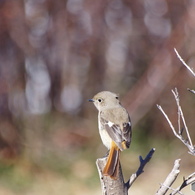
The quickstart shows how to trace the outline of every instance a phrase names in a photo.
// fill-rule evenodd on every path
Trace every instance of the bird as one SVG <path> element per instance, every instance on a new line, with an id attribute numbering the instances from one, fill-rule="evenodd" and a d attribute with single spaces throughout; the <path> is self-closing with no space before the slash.
<path id="1" fill-rule="evenodd" d="M 132 132 L 131 123 L 130 117 L 127 111 L 121 104 L 119 100 L 119 96 L 116 94 L 112 92 L 108 91 L 103 91 L 98 93 L 91 99 L 88 101 L 93 102 L 98 111 L 98 124 L 99 132 L 101 139 L 103 143 L 108 149 L 109 151 L 106 164 L 103 170 L 103 175 L 105 176 L 109 176 L 113 179 L 117 179 L 119 170 L 119 166 L 120 162 L 119 163 L 120 152 L 130 147 L 131 140 L 132 136 Z"/>

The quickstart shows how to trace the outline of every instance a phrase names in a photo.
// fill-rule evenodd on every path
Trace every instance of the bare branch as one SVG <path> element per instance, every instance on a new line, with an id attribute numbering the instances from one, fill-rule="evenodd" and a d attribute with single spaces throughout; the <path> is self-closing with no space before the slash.
<path id="1" fill-rule="evenodd" d="M 140 165 L 137 171 L 135 172 L 137 173 L 132 174 L 130 178 L 126 183 L 125 185 L 127 188 L 128 190 L 134 182 L 138 177 L 140 174 L 144 172 L 144 170 L 143 170 L 146 164 L 149 162 L 153 155 L 155 151 L 155 148 L 152 148 L 149 152 L 145 158 L 144 160 L 140 155 L 139 159 L 140 161 Z"/>
<path id="2" fill-rule="evenodd" d="M 180 171 L 179 169 L 180 165 L 180 159 L 176 159 L 178 160 L 175 160 L 174 166 L 172 170 L 167 177 L 163 183 L 160 188 L 157 192 L 156 195 L 164 195 L 168 190 L 173 183 L 176 179 Z"/>
<path id="3" fill-rule="evenodd" d="M 125 183 L 124 182 L 121 165 L 119 167 L 119 171 L 118 176 L 116 179 L 116 180 L 111 178 L 108 176 L 104 176 L 102 172 L 102 171 L 104 168 L 107 161 L 107 157 L 105 157 L 97 159 L 96 163 L 99 174 L 101 184 L 102 192 L 103 195 L 113 194 L 118 195 L 127 195 L 129 189 L 133 183 L 137 178 L 140 174 L 144 172 L 143 170 L 145 166 L 150 160 L 152 158 L 154 151 L 155 153 L 155 148 L 152 148 L 145 158 L 144 160 L 140 155 L 139 159 L 140 161 L 140 165 L 136 173 L 132 174 L 132 175 L 129 180 Z"/>
<path id="4" fill-rule="evenodd" d="M 189 153 L 195 156 L 195 147 L 192 142 L 187 125 L 185 119 L 182 109 L 180 105 L 180 101 L 179 94 L 177 88 L 173 89 L 175 90 L 171 90 L 174 96 L 176 103 L 178 111 L 178 133 L 175 129 L 172 123 L 169 118 L 160 105 L 157 105 L 158 108 L 162 113 L 166 119 L 172 130 L 175 136 L 185 145 L 186 145 L 189 150 Z M 179 165 L 180 159 L 179 159 L 175 161 L 174 166 L 171 172 L 166 179 L 157 192 L 156 195 L 164 195 L 170 188 L 173 192 L 169 195 L 182 194 L 181 189 L 182 189 L 188 185 L 195 182 L 195 172 L 190 175 L 185 179 L 185 177 L 183 183 L 178 188 L 174 189 L 171 188 L 172 183 L 175 181 L 180 171 L 179 169 L 180 165 L 180 163 Z M 192 68 L 189 67 L 181 57 L 175 48 L 174 47 L 175 53 L 176 51 L 177 56 L 184 66 L 186 66 L 189 71 L 195 76 L 195 74 L 192 69 Z M 184 139 L 183 135 L 183 131 L 185 131 L 187 138 L 187 140 Z M 195 91 L 193 90 L 187 89 L 191 92 L 195 94 Z M 181 123 L 183 127 L 181 127 Z"/>
<path id="5" fill-rule="evenodd" d="M 189 67 L 182 58 L 179 54 L 177 50 L 176 49 L 175 47 L 174 50 L 176 54 L 179 59 L 183 64 L 193 75 L 194 77 L 195 75 L 195 74 L 192 68 Z"/>
<path id="6" fill-rule="evenodd" d="M 180 105 L 179 95 L 176 87 L 174 91 L 173 89 L 172 92 L 174 96 L 177 105 L 178 111 L 178 125 L 179 129 L 178 130 L 178 134 L 176 131 L 172 123 L 169 118 L 160 105 L 157 105 L 158 108 L 162 113 L 166 119 L 170 126 L 174 134 L 183 144 L 187 146 L 188 149 L 190 154 L 194 156 L 195 156 L 195 147 L 192 142 L 191 139 L 188 129 L 187 125 L 186 124 L 183 112 Z M 183 130 L 181 128 L 181 119 L 184 126 L 184 129 L 187 135 L 188 140 L 185 140 L 182 135 Z"/>
<path id="7" fill-rule="evenodd" d="M 189 185 L 195 182 L 195 172 L 190 175 L 185 179 L 184 180 L 180 187 L 176 188 L 178 189 L 173 190 L 173 193 L 172 191 L 171 195 L 174 195 L 178 193 L 181 193 L 180 190 Z"/>
<path id="8" fill-rule="evenodd" d="M 194 90 L 187 88 L 187 90 L 194 94 L 195 94 L 195 90 Z"/>
<path id="9" fill-rule="evenodd" d="M 166 119 L 170 126 L 175 136 L 183 142 L 181 139 L 181 135 L 178 135 L 173 125 L 172 124 L 172 123 L 167 115 L 164 111 L 162 107 L 159 105 L 157 105 L 158 108 L 162 113 Z"/>
<path id="10" fill-rule="evenodd" d="M 187 136 L 188 139 L 191 147 L 193 148 L 193 146 L 190 135 L 188 129 L 187 125 L 186 124 L 182 109 L 181 108 L 180 104 L 179 95 L 176 87 L 174 92 L 174 90 L 172 90 L 172 92 L 175 98 L 178 109 L 178 115 L 181 116 L 184 126 Z"/>

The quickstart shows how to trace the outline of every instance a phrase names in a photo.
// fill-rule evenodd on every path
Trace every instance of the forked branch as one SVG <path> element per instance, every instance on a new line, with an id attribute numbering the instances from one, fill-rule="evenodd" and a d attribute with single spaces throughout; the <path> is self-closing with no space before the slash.
<path id="1" fill-rule="evenodd" d="M 138 177 L 140 174 L 144 172 L 144 170 L 143 170 L 146 164 L 149 162 L 153 155 L 155 151 L 155 148 L 152 148 L 144 159 L 143 159 L 141 155 L 139 158 L 140 164 L 138 170 L 137 169 L 136 173 L 132 174 L 129 180 L 125 183 L 124 181 L 121 165 L 119 168 L 119 172 L 118 176 L 116 180 L 111 179 L 109 176 L 104 176 L 103 173 L 102 173 L 107 160 L 107 157 L 105 157 L 97 159 L 96 163 L 100 178 L 101 185 L 102 189 L 102 194 L 105 195 L 113 194 L 116 195 L 127 195 L 129 189 L 133 183 Z"/>
<path id="2" fill-rule="evenodd" d="M 134 182 L 138 177 L 140 174 L 144 172 L 144 170 L 143 170 L 146 164 L 149 162 L 153 155 L 155 151 L 155 148 L 152 148 L 149 152 L 145 158 L 144 160 L 141 155 L 139 158 L 140 164 L 140 165 L 137 171 L 135 172 L 137 173 L 132 174 L 130 178 L 126 183 L 125 186 L 126 184 L 127 189 L 129 189 Z"/>
<path id="3" fill-rule="evenodd" d="M 195 147 L 192 142 L 187 125 L 186 124 L 186 123 L 182 109 L 180 105 L 180 102 L 179 95 L 176 87 L 174 91 L 173 89 L 172 92 L 174 96 L 177 105 L 178 113 L 178 131 L 176 131 L 172 123 L 167 115 L 163 109 L 160 105 L 157 105 L 158 108 L 162 113 L 166 119 L 174 134 L 188 149 L 190 154 L 194 156 L 195 156 Z M 183 131 L 185 131 L 187 136 L 187 141 L 183 136 Z M 184 125 L 184 128 L 181 128 L 182 124 Z"/>
<path id="4" fill-rule="evenodd" d="M 176 131 L 171 121 L 165 112 L 160 105 L 157 105 L 158 108 L 162 113 L 166 119 L 174 134 L 188 149 L 190 151 L 188 151 L 191 155 L 195 156 L 195 147 L 192 142 L 186 122 L 184 116 L 182 109 L 180 105 L 179 93 L 178 92 L 176 87 L 175 90 L 172 90 L 176 103 L 178 112 L 178 130 Z M 188 176 L 186 179 L 184 177 L 183 183 L 178 188 L 174 189 L 171 188 L 172 183 L 174 182 L 178 175 L 180 171 L 179 168 L 179 163 L 180 159 L 179 159 L 175 161 L 175 163 L 173 169 L 166 179 L 164 183 L 162 184 L 160 188 L 157 192 L 156 195 L 164 195 L 170 188 L 172 191 L 173 192 L 169 195 L 182 194 L 181 190 L 188 185 L 194 183 L 195 181 L 195 172 Z M 189 67 L 181 57 L 175 48 L 174 49 L 176 54 L 179 59 L 188 70 L 195 76 L 195 74 L 192 68 Z M 183 133 L 185 131 L 187 138 L 188 139 L 184 139 Z M 195 94 L 195 90 L 187 89 L 191 92 Z"/>
<path id="5" fill-rule="evenodd" d="M 169 195 L 174 195 L 180 192 L 180 190 L 181 190 L 188 185 L 189 185 L 195 182 L 195 172 L 193 173 L 186 178 L 186 180 L 184 177 L 184 180 L 182 184 L 181 183 L 181 187 L 180 185 L 177 189 L 173 190 L 173 192 Z"/>

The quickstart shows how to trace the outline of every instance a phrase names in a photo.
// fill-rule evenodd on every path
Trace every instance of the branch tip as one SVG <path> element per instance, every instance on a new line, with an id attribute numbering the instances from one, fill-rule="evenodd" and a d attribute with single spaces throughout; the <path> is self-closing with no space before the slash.
<path id="1" fill-rule="evenodd" d="M 194 94 L 195 94 L 195 90 L 194 90 L 187 88 L 187 90 Z"/>
<path id="2" fill-rule="evenodd" d="M 174 50 L 178 58 L 182 63 L 193 75 L 194 77 L 195 75 L 195 74 L 192 68 L 189 67 L 179 54 L 177 50 L 176 49 L 175 47 Z"/>

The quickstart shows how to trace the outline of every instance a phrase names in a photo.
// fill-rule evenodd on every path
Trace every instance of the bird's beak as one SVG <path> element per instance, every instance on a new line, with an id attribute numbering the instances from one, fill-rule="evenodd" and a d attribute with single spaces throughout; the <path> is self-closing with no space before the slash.
<path id="1" fill-rule="evenodd" d="M 92 99 L 87 100 L 90 102 L 94 102 L 94 100 Z"/>

